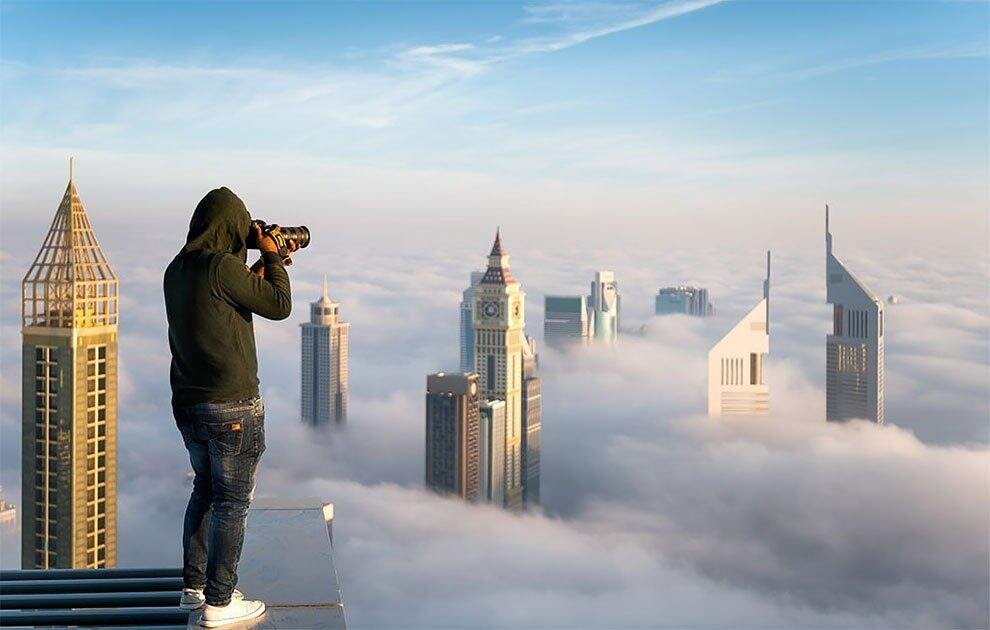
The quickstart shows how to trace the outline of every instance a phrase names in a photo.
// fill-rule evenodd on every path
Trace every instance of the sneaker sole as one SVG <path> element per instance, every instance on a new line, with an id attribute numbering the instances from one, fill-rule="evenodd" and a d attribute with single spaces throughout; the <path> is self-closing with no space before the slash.
<path id="1" fill-rule="evenodd" d="M 266 611 L 266 606 L 263 602 L 258 610 L 250 614 L 234 618 L 223 620 L 217 620 L 209 621 L 201 618 L 199 621 L 199 625 L 205 627 L 212 628 L 245 621 L 257 618 L 263 615 Z"/>

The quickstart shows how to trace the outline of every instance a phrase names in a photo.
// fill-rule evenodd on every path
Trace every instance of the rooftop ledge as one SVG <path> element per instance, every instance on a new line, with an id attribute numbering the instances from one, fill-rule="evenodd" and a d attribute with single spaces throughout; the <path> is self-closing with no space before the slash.
<path id="1" fill-rule="evenodd" d="M 254 501 L 249 511 L 243 551 L 238 568 L 238 588 L 249 598 L 263 600 L 267 606 L 266 614 L 259 619 L 224 627 L 234 629 L 320 628 L 346 630 L 344 610 L 333 556 L 332 541 L 333 505 L 316 498 L 260 498 Z M 65 627 L 198 628 L 199 612 L 188 613 L 177 608 L 182 586 L 180 569 L 47 570 L 0 571 L 0 627 Z"/>

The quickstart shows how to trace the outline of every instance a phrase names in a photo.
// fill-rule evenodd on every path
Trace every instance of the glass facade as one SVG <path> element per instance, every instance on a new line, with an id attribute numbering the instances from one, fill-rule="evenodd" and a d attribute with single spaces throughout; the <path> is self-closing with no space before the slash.
<path id="1" fill-rule="evenodd" d="M 59 373 L 58 348 L 49 346 L 36 346 L 35 351 L 35 447 L 34 502 L 35 539 L 34 550 L 35 566 L 39 568 L 52 568 L 57 566 L 58 557 L 57 553 L 58 515 L 55 507 L 58 502 L 58 407 Z"/>

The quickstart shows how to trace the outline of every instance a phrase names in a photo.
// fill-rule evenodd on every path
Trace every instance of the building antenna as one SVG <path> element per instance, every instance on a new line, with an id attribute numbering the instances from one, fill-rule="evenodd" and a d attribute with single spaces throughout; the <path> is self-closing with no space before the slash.
<path id="1" fill-rule="evenodd" d="M 327 275 L 328 274 L 324 273 L 322 283 L 322 297 L 327 300 L 329 299 L 328 292 L 328 286 Z"/>
<path id="2" fill-rule="evenodd" d="M 771 251 L 767 249 L 766 264 L 766 277 L 764 281 L 764 298 L 766 301 L 766 333 L 769 334 L 770 330 L 770 303 L 769 299 L 770 289 L 771 265 Z"/>
<path id="3" fill-rule="evenodd" d="M 69 158 L 69 180 L 72 181 L 73 179 L 73 167 L 74 157 L 70 155 Z"/>
<path id="4" fill-rule="evenodd" d="M 832 247 L 832 237 L 830 231 L 830 224 L 829 207 L 827 203 L 825 205 L 825 223 L 826 243 L 827 253 L 831 253 Z"/>

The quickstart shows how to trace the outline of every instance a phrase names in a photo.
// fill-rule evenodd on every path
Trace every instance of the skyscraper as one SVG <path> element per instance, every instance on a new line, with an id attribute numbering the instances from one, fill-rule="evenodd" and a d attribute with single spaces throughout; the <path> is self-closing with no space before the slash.
<path id="1" fill-rule="evenodd" d="M 486 400 L 480 404 L 478 449 L 479 455 L 479 490 L 478 495 L 481 501 L 488 502 L 500 507 L 506 506 L 506 407 L 505 402 L 500 400 L 490 401 Z"/>
<path id="2" fill-rule="evenodd" d="M 460 325 L 459 329 L 460 337 L 459 341 L 460 355 L 460 370 L 464 373 L 474 371 L 474 342 L 473 319 L 474 290 L 484 275 L 484 271 L 473 271 L 470 277 L 470 286 L 463 291 L 460 307 Z"/>
<path id="3" fill-rule="evenodd" d="M 538 358 L 536 352 L 535 340 L 527 335 L 523 346 L 522 381 L 522 457 L 521 464 L 522 472 L 523 506 L 527 507 L 540 504 L 541 435 L 542 427 L 541 419 L 542 407 L 541 379 L 538 375 Z"/>
<path id="4" fill-rule="evenodd" d="M 826 266 L 827 302 L 833 305 L 833 333 L 827 336 L 826 371 L 826 418 L 830 421 L 843 421 L 855 418 L 865 419 L 880 424 L 884 423 L 884 303 L 846 268 L 832 253 L 832 236 L 829 229 L 829 211 L 826 205 Z"/>
<path id="5" fill-rule="evenodd" d="M 707 317 L 715 314 L 715 308 L 709 297 L 707 289 L 680 285 L 681 286 L 661 288 L 655 300 L 655 315 L 684 314 L 700 317 Z"/>
<path id="6" fill-rule="evenodd" d="M 521 393 L 524 314 L 524 295 L 519 284 L 511 275 L 508 255 L 497 232 L 489 257 L 486 271 L 476 288 L 473 315 L 475 367 L 483 400 L 501 400 L 505 401 L 505 507 L 518 510 L 522 508 L 521 467 Z"/>
<path id="7" fill-rule="evenodd" d="M 766 276 L 763 285 L 763 299 L 755 306 L 710 350 L 708 357 L 709 372 L 708 377 L 708 412 L 710 416 L 766 414 L 769 410 L 769 388 L 763 377 L 763 358 L 769 351 L 769 306 L 770 254 L 768 250 Z"/>
<path id="8" fill-rule="evenodd" d="M 480 398 L 476 374 L 446 374 L 442 372 L 427 376 L 426 413 L 426 486 L 438 492 L 455 494 L 468 501 L 477 501 L 479 488 L 479 404 Z"/>
<path id="9" fill-rule="evenodd" d="M 568 296 L 562 295 L 549 295 L 545 297 L 544 320 L 544 340 L 549 345 L 559 347 L 571 344 L 583 345 L 588 343 L 594 330 L 594 312 L 588 308 L 585 296 L 581 295 Z"/>
<path id="10" fill-rule="evenodd" d="M 332 422 L 340 424 L 346 420 L 348 399 L 348 345 L 349 323 L 340 321 L 339 303 L 329 299 L 326 276 L 324 276 L 321 298 L 311 304 L 309 322 L 301 324 L 301 420 L 313 426 L 327 426 Z"/>
<path id="11" fill-rule="evenodd" d="M 594 328 L 593 337 L 597 340 L 612 343 L 616 340 L 619 330 L 619 320 L 621 301 L 613 271 L 601 270 L 596 272 L 594 280 L 591 284 L 591 293 L 589 299 L 590 307 L 593 312 L 593 324 Z"/>
<path id="12" fill-rule="evenodd" d="M 71 167 L 68 185 L 40 251 L 22 281 L 22 568 L 100 568 L 116 566 L 117 484 L 117 349 L 119 282 L 96 238 L 72 178 Z"/>

